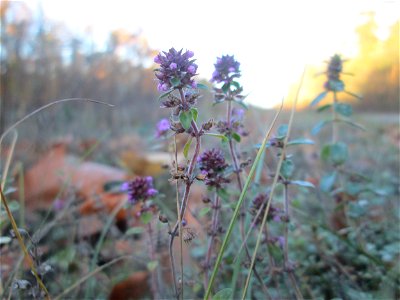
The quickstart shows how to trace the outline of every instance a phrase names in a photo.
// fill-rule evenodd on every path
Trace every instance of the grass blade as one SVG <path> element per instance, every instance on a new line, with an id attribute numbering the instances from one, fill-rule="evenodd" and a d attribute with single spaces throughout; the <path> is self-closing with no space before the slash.
<path id="1" fill-rule="evenodd" d="M 230 222 L 229 226 L 216 260 L 214 267 L 207 289 L 204 299 L 206 300 L 210 298 L 211 290 L 220 264 L 228 243 L 238 216 L 239 214 L 240 208 L 243 202 L 251 181 L 255 172 L 269 137 L 283 106 L 283 101 L 280 108 L 277 112 L 265 136 L 262 144 L 258 151 L 255 159 L 245 183 L 243 190 L 240 196 L 233 215 Z"/>

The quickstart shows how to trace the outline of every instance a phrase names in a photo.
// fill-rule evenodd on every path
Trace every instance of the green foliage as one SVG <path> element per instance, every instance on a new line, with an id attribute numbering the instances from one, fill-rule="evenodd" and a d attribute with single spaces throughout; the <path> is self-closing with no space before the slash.
<path id="1" fill-rule="evenodd" d="M 346 103 L 335 103 L 334 106 L 335 111 L 344 116 L 349 117 L 352 115 L 353 111 L 353 109 L 351 105 Z"/>
<path id="2" fill-rule="evenodd" d="M 322 160 L 328 163 L 332 164 L 336 166 L 341 165 L 345 163 L 348 157 L 348 152 L 347 145 L 341 142 L 337 142 L 339 143 L 331 144 L 324 145 L 321 151 L 321 156 Z"/>
<path id="3" fill-rule="evenodd" d="M 153 217 L 153 216 L 152 212 L 143 212 L 140 217 L 141 222 L 146 225 L 150 223 Z"/>
<path id="4" fill-rule="evenodd" d="M 187 130 L 191 127 L 191 123 L 193 119 L 193 114 L 192 110 L 188 110 L 190 111 L 182 111 L 179 116 L 179 119 L 181 123 L 183 128 Z"/>
<path id="5" fill-rule="evenodd" d="M 212 300 L 223 300 L 230 299 L 232 296 L 232 289 L 230 288 L 226 288 L 217 292 L 212 298 Z"/>

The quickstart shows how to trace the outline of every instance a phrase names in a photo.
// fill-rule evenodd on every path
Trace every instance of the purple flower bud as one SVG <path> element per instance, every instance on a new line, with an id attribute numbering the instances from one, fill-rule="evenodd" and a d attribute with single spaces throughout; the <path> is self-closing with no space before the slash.
<path id="1" fill-rule="evenodd" d="M 121 192 L 127 192 L 129 188 L 129 182 L 125 182 L 121 184 L 120 189 Z"/>
<path id="2" fill-rule="evenodd" d="M 187 70 L 189 73 L 194 74 L 195 74 L 196 70 L 196 67 L 194 65 L 190 65 Z"/>
<path id="3" fill-rule="evenodd" d="M 169 120 L 164 118 L 165 119 L 161 119 L 157 124 L 156 129 L 156 136 L 159 137 L 163 136 L 167 133 L 170 128 L 170 124 Z"/>
<path id="4" fill-rule="evenodd" d="M 153 188 L 152 188 L 147 191 L 147 195 L 150 197 L 152 197 L 157 194 L 157 190 Z"/>
<path id="5" fill-rule="evenodd" d="M 162 83 L 161 90 L 162 91 L 168 91 L 170 86 L 168 85 L 170 84 L 165 83 L 163 85 Z"/>
<path id="6" fill-rule="evenodd" d="M 192 89 L 193 88 L 197 88 L 197 82 L 195 81 L 194 80 L 191 84 Z"/>
<path id="7" fill-rule="evenodd" d="M 235 70 L 235 68 L 231 67 L 227 70 L 230 72 L 234 72 Z"/>
<path id="8" fill-rule="evenodd" d="M 187 51 L 186 54 L 187 58 L 190 58 L 194 56 L 194 52 L 192 51 Z"/>
<path id="9" fill-rule="evenodd" d="M 157 55 L 156 57 L 155 55 L 154 61 L 155 63 L 160 64 L 161 62 L 159 55 Z"/>
<path id="10" fill-rule="evenodd" d="M 281 248 L 283 249 L 284 248 L 285 240 L 283 236 L 278 236 L 277 240 L 278 244 L 280 247 Z"/>
<path id="11" fill-rule="evenodd" d="M 59 198 L 56 198 L 54 202 L 53 203 L 54 210 L 58 212 L 59 211 L 60 211 L 64 208 L 65 204 L 64 200 Z"/>
<path id="12" fill-rule="evenodd" d="M 177 69 L 177 64 L 175 63 L 171 63 L 169 67 L 170 67 L 171 70 L 173 70 Z"/>
<path id="13" fill-rule="evenodd" d="M 274 215 L 273 220 L 273 221 L 278 222 L 280 222 L 281 221 L 281 217 L 278 215 Z"/>

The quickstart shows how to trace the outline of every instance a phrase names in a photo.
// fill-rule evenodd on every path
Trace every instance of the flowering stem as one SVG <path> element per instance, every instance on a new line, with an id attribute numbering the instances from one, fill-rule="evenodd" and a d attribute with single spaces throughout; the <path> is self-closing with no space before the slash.
<path id="1" fill-rule="evenodd" d="M 173 242 L 179 229 L 182 218 L 183 219 L 187 205 L 189 197 L 190 191 L 193 181 L 192 177 L 197 163 L 197 159 L 200 152 L 201 142 L 201 134 L 196 123 L 193 119 L 191 122 L 192 129 L 196 140 L 196 144 L 193 156 L 189 164 L 189 167 L 186 174 L 187 178 L 184 193 L 182 199 L 181 205 L 178 216 L 178 220 L 170 234 L 170 239 L 169 248 L 171 263 L 171 267 L 174 279 L 175 291 L 177 299 L 179 299 L 179 295 L 175 277 L 176 275 L 174 263 L 173 250 L 172 252 Z M 182 89 L 178 89 L 181 98 L 182 104 L 186 104 L 186 99 Z M 182 275 L 182 282 L 183 280 L 183 273 Z"/>
<path id="2" fill-rule="evenodd" d="M 229 136 L 229 145 L 230 153 L 232 160 L 234 168 L 234 172 L 236 175 L 237 182 L 240 193 L 242 193 L 243 189 L 242 181 L 240 174 L 241 171 L 239 165 L 232 138 L 233 137 Z M 240 232 L 247 258 L 251 260 L 250 254 L 245 237 L 245 205 L 240 206 Z M 232 121 L 231 123 L 232 116 L 231 101 L 227 101 L 227 125 L 230 131 L 232 128 Z M 262 279 L 254 267 L 254 273 L 260 284 L 264 292 L 268 298 L 271 298 L 264 283 Z"/>
<path id="3" fill-rule="evenodd" d="M 283 249 L 284 259 L 284 270 L 287 272 L 294 290 L 296 295 L 296 299 L 303 299 L 301 292 L 298 286 L 297 281 L 295 277 L 293 268 L 290 264 L 288 254 L 288 237 L 289 209 L 288 188 L 288 183 L 284 183 L 284 207 L 285 221 L 286 221 L 284 225 L 284 245 Z"/>
<path id="4" fill-rule="evenodd" d="M 271 188 L 269 197 L 263 218 L 261 227 L 259 231 L 256 243 L 251 262 L 251 266 L 248 273 L 244 289 L 243 290 L 242 298 L 243 300 L 246 296 L 250 281 L 253 267 L 255 262 L 257 252 L 260 245 L 263 229 L 265 225 L 269 210 L 272 198 L 274 194 L 275 188 L 277 184 L 287 144 L 289 138 L 297 103 L 299 97 L 301 86 L 302 86 L 306 69 L 304 69 L 299 87 L 294 101 L 292 107 L 288 125 L 287 133 L 284 142 L 281 155 L 279 159 L 276 171 Z M 266 141 L 264 140 L 261 146 L 262 148 L 266 146 Z M 258 153 L 261 155 L 261 148 Z M 251 176 L 254 174 L 248 174 Z"/>
<path id="5" fill-rule="evenodd" d="M 337 96 L 336 91 L 333 91 L 333 101 L 334 105 L 332 107 L 333 120 L 332 125 L 332 143 L 336 143 L 338 139 L 338 133 L 337 122 L 338 120 L 335 105 L 336 107 L 337 101 Z"/>
<path id="6" fill-rule="evenodd" d="M 206 289 L 208 285 L 208 281 L 209 277 L 208 272 L 209 270 L 212 251 L 213 245 L 214 240 L 217 233 L 218 227 L 218 220 L 220 208 L 220 202 L 219 204 L 220 198 L 218 197 L 217 190 L 215 194 L 215 199 L 212 205 L 213 211 L 212 219 L 212 223 L 210 232 L 210 236 L 208 244 L 208 248 L 205 262 L 204 283 L 204 288 Z"/>
<path id="7" fill-rule="evenodd" d="M 212 286 L 217 274 L 222 258 L 227 246 L 235 224 L 237 217 L 239 213 L 239 210 L 243 202 L 248 188 L 255 172 L 257 166 L 260 160 L 263 148 L 265 148 L 272 129 L 276 122 L 278 116 L 282 109 L 282 105 L 277 112 L 269 128 L 266 133 L 260 148 L 253 163 L 249 173 L 238 201 L 234 212 L 227 230 L 227 232 L 223 241 L 219 252 L 217 258 L 210 280 L 209 284 L 207 288 L 206 293 L 204 297 L 205 300 L 209 299 L 211 292 Z"/>

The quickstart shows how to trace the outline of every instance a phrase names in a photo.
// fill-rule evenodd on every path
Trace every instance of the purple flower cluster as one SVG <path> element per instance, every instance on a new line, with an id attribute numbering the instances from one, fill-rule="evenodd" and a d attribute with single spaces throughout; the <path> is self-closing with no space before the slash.
<path id="1" fill-rule="evenodd" d="M 156 130 L 156 137 L 160 137 L 165 136 L 170 128 L 170 123 L 168 119 L 164 118 L 157 123 Z"/>
<path id="2" fill-rule="evenodd" d="M 233 54 L 232 56 L 228 55 L 227 55 L 217 58 L 216 64 L 214 64 L 215 68 L 215 70 L 212 75 L 211 82 L 222 83 L 220 82 L 228 83 L 232 82 L 233 78 L 240 77 L 240 71 L 239 69 L 240 63 L 235 60 Z"/>
<path id="3" fill-rule="evenodd" d="M 256 216 L 260 208 L 262 208 L 262 211 L 255 222 L 255 224 L 261 224 L 262 222 L 268 199 L 268 194 L 262 193 L 264 194 L 259 194 L 252 202 L 251 208 L 250 209 L 250 213 L 254 216 Z M 278 222 L 282 221 L 283 217 L 284 217 L 283 210 L 272 205 L 270 205 L 270 206 L 267 218 L 268 221 L 271 220 Z"/>
<path id="4" fill-rule="evenodd" d="M 168 52 L 162 51 L 164 52 L 158 54 L 154 59 L 154 62 L 160 65 L 160 68 L 155 70 L 155 75 L 159 82 L 158 85 L 158 91 L 163 92 L 170 90 L 174 88 L 182 88 L 186 86 L 189 86 L 193 88 L 197 88 L 197 84 L 192 77 L 196 75 L 196 73 L 198 66 L 194 63 L 195 61 L 194 59 L 190 59 L 195 55 L 192 51 L 187 51 L 183 52 L 183 50 L 178 51 L 172 48 Z"/>
<path id="5" fill-rule="evenodd" d="M 219 188 L 225 183 L 227 183 L 230 181 L 228 179 L 224 178 L 223 173 L 228 165 L 225 160 L 222 150 L 215 148 L 208 150 L 204 151 L 198 158 L 198 164 L 200 169 L 202 173 L 206 175 L 205 184 L 209 186 L 213 186 Z"/>
<path id="6" fill-rule="evenodd" d="M 150 175 L 146 177 L 139 177 L 135 179 L 132 181 L 124 183 L 121 188 L 122 190 L 123 191 L 128 193 L 128 198 L 130 202 L 134 204 L 141 200 L 145 201 L 151 198 L 157 194 L 158 192 L 153 186 L 153 179 Z"/>
<path id="7" fill-rule="evenodd" d="M 340 91 L 344 90 L 344 84 L 342 80 L 340 80 L 340 73 L 342 72 L 343 66 L 343 61 L 340 55 L 336 54 L 335 55 L 331 57 L 330 61 L 328 63 L 327 74 L 328 80 L 324 83 L 324 88 L 329 91 Z"/>

